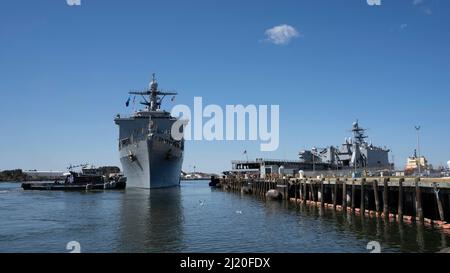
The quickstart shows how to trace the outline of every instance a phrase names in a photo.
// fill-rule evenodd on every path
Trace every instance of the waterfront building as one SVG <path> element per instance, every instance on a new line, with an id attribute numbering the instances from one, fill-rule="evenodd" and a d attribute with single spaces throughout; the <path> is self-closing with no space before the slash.
<path id="1" fill-rule="evenodd" d="M 423 156 L 417 156 L 416 150 L 414 150 L 414 154 L 411 156 L 407 158 L 407 160 L 405 168 L 405 172 L 410 174 L 413 173 L 418 172 L 419 166 L 420 166 L 421 171 L 424 171 L 429 169 L 429 167 L 427 159 Z"/>

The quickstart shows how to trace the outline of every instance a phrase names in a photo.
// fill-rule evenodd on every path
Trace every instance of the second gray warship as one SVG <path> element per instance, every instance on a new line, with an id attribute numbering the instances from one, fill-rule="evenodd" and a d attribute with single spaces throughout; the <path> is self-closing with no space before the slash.
<path id="1" fill-rule="evenodd" d="M 129 92 L 130 95 L 138 95 L 142 96 L 143 100 L 141 104 L 145 105 L 145 110 L 136 111 L 131 117 L 121 117 L 118 114 L 114 121 L 119 127 L 119 145 L 120 159 L 124 174 L 127 178 L 127 187 L 148 188 L 162 188 L 175 186 L 179 185 L 183 160 L 184 146 L 184 139 L 178 140 L 173 139 L 171 133 L 172 126 L 178 119 L 171 116 L 169 112 L 160 109 L 162 101 L 166 95 L 177 95 L 177 93 L 169 92 L 164 92 L 158 89 L 158 84 L 153 73 L 153 78 L 149 85 L 149 89 L 139 92 Z"/>
<path id="2" fill-rule="evenodd" d="M 378 147 L 366 141 L 367 137 L 365 134 L 366 129 L 361 128 L 358 121 L 354 121 L 351 131 L 354 137 L 345 139 L 345 143 L 339 147 L 331 146 L 324 148 L 315 148 L 311 150 L 304 150 L 299 153 L 300 159 L 301 162 L 316 163 L 322 163 L 326 166 L 331 166 L 332 169 L 338 168 L 347 169 L 345 168 L 358 169 L 362 168 L 371 169 L 376 169 L 391 168 L 392 166 L 388 159 L 389 149 Z"/>

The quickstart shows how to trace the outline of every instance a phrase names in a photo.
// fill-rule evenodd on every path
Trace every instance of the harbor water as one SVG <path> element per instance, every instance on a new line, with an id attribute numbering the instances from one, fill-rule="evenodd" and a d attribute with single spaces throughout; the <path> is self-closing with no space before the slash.
<path id="1" fill-rule="evenodd" d="M 436 252 L 450 245 L 450 236 L 442 231 L 425 226 L 394 222 L 385 222 L 381 219 L 361 217 L 328 209 L 322 210 L 318 207 L 298 205 L 288 202 L 276 202 L 210 188 L 207 181 L 188 181 L 175 188 L 152 190 L 127 189 L 122 191 L 70 192 L 24 191 L 20 188 L 20 183 L 0 183 L 0 252 L 70 252 L 66 248 L 68 243 L 74 241 L 79 243 L 81 252 L 282 252 L 325 252 L 364 253 L 371 252 L 367 248 L 368 242 L 375 241 L 380 243 L 382 252 Z"/>

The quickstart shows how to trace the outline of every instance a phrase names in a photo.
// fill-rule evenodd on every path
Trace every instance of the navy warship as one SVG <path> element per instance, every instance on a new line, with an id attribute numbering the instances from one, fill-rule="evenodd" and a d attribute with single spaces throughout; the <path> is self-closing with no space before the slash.
<path id="1" fill-rule="evenodd" d="M 365 135 L 366 129 L 360 127 L 359 122 L 355 121 L 352 125 L 351 133 L 352 131 L 354 137 L 346 138 L 344 143 L 340 147 L 330 146 L 326 148 L 314 148 L 311 150 L 304 150 L 299 153 L 300 161 L 304 163 L 321 163 L 333 169 L 344 169 L 348 168 L 353 169 L 359 169 L 363 168 L 368 169 L 381 169 L 385 168 L 390 169 L 392 166 L 388 159 L 389 149 L 376 146 L 365 140 L 369 137 Z"/>
<path id="2" fill-rule="evenodd" d="M 148 188 L 161 188 L 177 186 L 180 182 L 183 159 L 184 147 L 184 139 L 176 140 L 172 137 L 171 130 L 172 126 L 178 119 L 171 116 L 169 112 L 161 110 L 161 104 L 165 96 L 174 96 L 178 93 L 170 92 L 165 92 L 157 88 L 158 84 L 153 73 L 153 78 L 149 85 L 149 88 L 141 92 L 129 92 L 130 95 L 140 95 L 144 101 L 140 102 L 146 109 L 137 111 L 131 117 L 121 117 L 118 114 L 114 121 L 119 127 L 119 145 L 120 159 L 124 174 L 127 178 L 127 187 Z"/>

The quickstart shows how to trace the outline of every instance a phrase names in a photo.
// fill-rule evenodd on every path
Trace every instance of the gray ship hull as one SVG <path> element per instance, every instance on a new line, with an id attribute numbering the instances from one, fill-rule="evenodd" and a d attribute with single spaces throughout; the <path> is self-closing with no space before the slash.
<path id="1" fill-rule="evenodd" d="M 143 140 L 122 149 L 120 159 L 124 174 L 127 178 L 127 187 L 146 188 L 161 188 L 178 186 L 180 182 L 181 166 L 182 168 L 183 156 L 182 151 L 177 151 L 168 145 L 160 142 L 151 139 L 147 140 Z M 129 154 L 134 154 L 133 159 L 130 158 Z"/>

